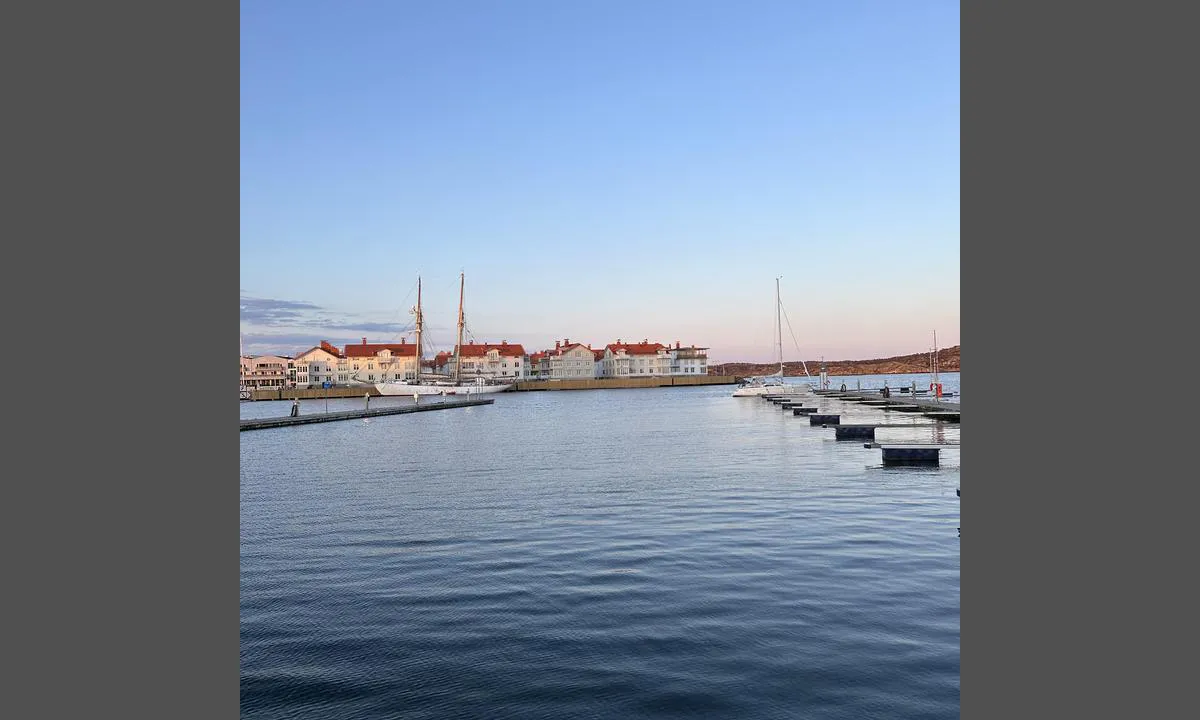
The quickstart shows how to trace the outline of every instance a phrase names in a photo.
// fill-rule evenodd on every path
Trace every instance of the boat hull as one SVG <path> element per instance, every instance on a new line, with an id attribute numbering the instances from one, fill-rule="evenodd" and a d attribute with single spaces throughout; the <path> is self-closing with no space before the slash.
<path id="1" fill-rule="evenodd" d="M 738 387 L 732 394 L 733 397 L 754 397 L 766 395 L 802 395 L 811 394 L 811 387 L 806 384 L 758 384 Z"/>

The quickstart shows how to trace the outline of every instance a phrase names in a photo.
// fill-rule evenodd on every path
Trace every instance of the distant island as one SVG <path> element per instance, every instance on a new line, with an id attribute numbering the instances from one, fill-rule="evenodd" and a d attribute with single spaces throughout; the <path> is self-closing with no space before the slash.
<path id="1" fill-rule="evenodd" d="M 930 372 L 930 351 L 907 355 L 867 360 L 826 360 L 823 365 L 830 376 L 840 376 L 884 374 L 913 374 Z M 749 363 L 730 362 L 708 365 L 709 374 L 742 376 L 765 375 L 778 372 L 778 363 Z M 937 351 L 939 372 L 960 372 L 960 346 L 956 345 Z M 805 376 L 801 361 L 784 362 L 784 376 Z M 819 375 L 822 362 L 818 360 L 805 360 L 810 375 L 815 376 Z"/>

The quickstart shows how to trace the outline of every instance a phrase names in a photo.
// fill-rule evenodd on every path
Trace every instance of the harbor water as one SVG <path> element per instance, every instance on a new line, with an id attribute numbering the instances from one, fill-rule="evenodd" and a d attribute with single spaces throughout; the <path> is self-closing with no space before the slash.
<path id="1" fill-rule="evenodd" d="M 959 448 L 944 449 L 938 467 L 884 467 L 880 450 L 847 440 L 758 398 L 731 398 L 732 386 L 504 393 L 491 405 L 241 433 L 241 713 L 243 718 L 956 718 L 959 714 Z M 958 442 L 960 426 L 814 396 L 814 404 L 844 414 L 843 421 L 912 424 L 878 430 L 877 442 Z M 240 403 L 242 418 L 289 414 L 291 401 Z M 302 400 L 301 413 L 362 408 L 363 399 Z M 900 376 L 866 376 L 853 381 L 900 387 Z M 959 393 L 958 373 L 942 373 L 944 390 Z M 370 398 L 371 408 L 413 401 L 409 398 Z M 929 375 L 916 375 L 919 388 L 928 388 Z"/>

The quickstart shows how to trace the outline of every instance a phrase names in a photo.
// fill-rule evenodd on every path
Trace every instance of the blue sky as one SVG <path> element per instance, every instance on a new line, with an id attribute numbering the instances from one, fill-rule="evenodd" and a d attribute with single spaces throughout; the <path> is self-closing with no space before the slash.
<path id="1" fill-rule="evenodd" d="M 786 359 L 862 359 L 926 351 L 936 330 L 940 347 L 959 343 L 959 4 L 944 0 L 806 2 L 463 0 L 432 3 L 243 0 L 241 7 L 241 328 L 247 353 L 298 353 L 319 341 L 391 341 L 410 334 L 417 275 L 423 277 L 423 306 L 434 351 L 451 347 L 455 330 L 459 272 L 466 273 L 466 326 L 475 340 L 521 342 L 532 352 L 564 338 L 593 344 L 646 339 L 710 347 L 711 362 L 773 358 L 775 277 L 781 277 Z"/>

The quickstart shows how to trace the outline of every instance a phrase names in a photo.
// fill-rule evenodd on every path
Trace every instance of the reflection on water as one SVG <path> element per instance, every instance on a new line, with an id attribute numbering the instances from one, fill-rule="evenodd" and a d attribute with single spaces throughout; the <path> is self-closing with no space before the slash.
<path id="1" fill-rule="evenodd" d="M 241 669 L 243 718 L 350 717 L 959 717 L 958 448 L 944 449 L 939 467 L 883 468 L 879 450 L 834 440 L 834 432 L 756 398 L 731 398 L 729 386 L 503 394 L 494 405 L 241 433 Z M 901 442 L 958 441 L 961 426 L 920 427 L 927 419 L 915 415 L 912 427 L 879 429 L 879 437 Z M 843 422 L 906 422 L 878 409 L 819 398 L 822 410 L 844 415 Z M 241 404 L 243 417 L 287 414 L 291 402 Z"/>

